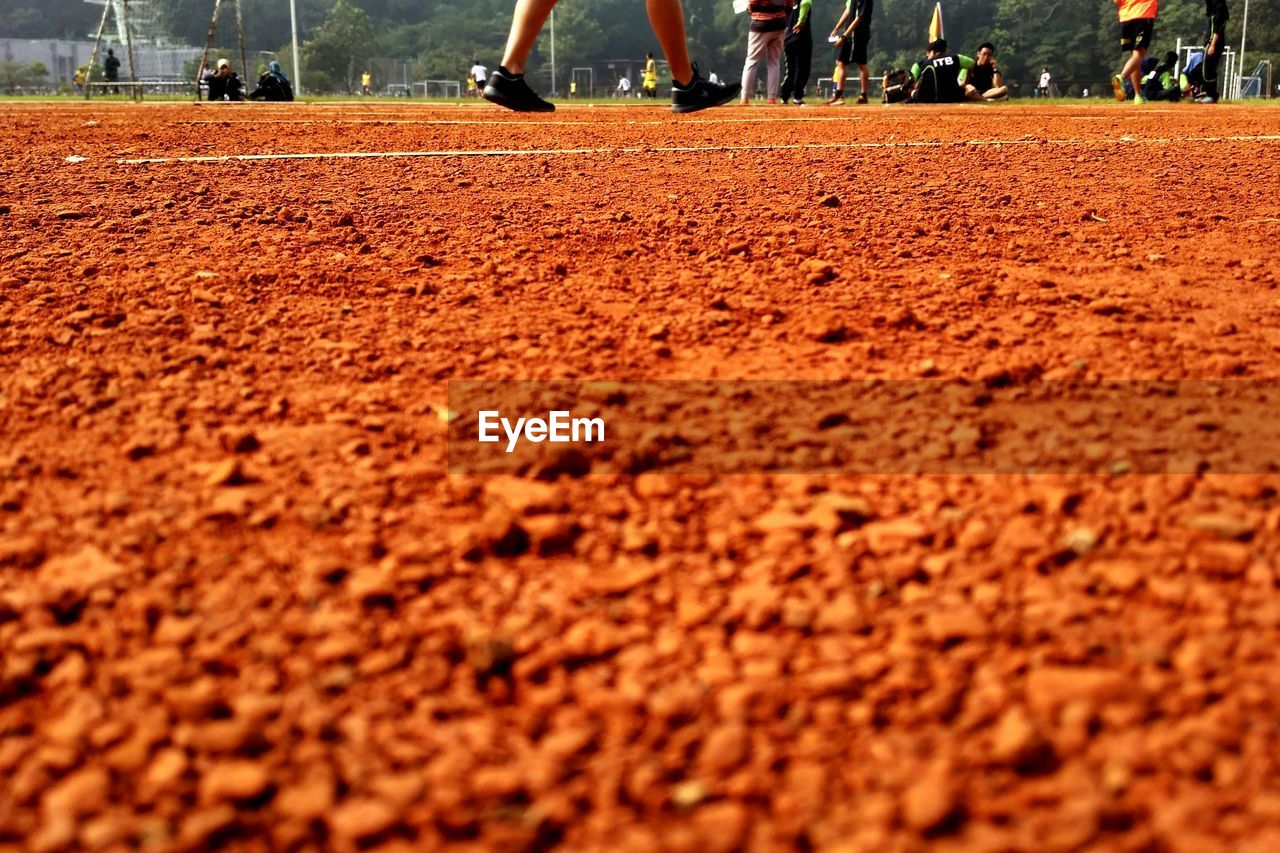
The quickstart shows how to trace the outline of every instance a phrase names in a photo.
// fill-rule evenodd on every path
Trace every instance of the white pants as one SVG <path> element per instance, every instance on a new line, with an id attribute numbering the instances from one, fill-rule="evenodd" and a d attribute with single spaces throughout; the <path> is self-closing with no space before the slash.
<path id="1" fill-rule="evenodd" d="M 766 94 L 767 98 L 776 100 L 779 94 L 783 45 L 785 29 L 772 32 L 749 32 L 747 58 L 743 68 L 741 96 L 745 100 L 751 98 L 754 93 L 757 75 L 757 69 L 762 58 L 766 62 L 767 78 Z"/>

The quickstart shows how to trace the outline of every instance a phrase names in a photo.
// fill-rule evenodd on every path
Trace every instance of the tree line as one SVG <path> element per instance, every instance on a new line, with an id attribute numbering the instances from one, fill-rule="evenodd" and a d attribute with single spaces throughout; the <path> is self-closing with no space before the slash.
<path id="1" fill-rule="evenodd" d="M 505 0 L 297 0 L 304 84 L 310 90 L 356 91 L 361 71 L 380 58 L 410 60 L 414 79 L 463 79 L 474 57 L 493 69 L 499 62 L 514 2 Z M 999 65 L 1016 91 L 1029 92 L 1041 67 L 1049 66 L 1063 94 L 1085 87 L 1097 90 L 1120 65 L 1114 0 L 943 0 L 947 40 L 958 50 L 971 53 L 983 40 L 997 44 Z M 562 80 L 571 66 L 608 60 L 641 58 L 649 50 L 661 54 L 652 36 L 641 0 L 563 0 L 556 10 L 556 55 Z M 684 0 L 691 53 L 703 68 L 737 80 L 745 54 L 747 16 L 734 14 L 731 0 Z M 878 0 L 873 21 L 870 60 L 873 73 L 909 65 L 921 56 L 934 0 Z M 100 8 L 78 0 L 17 0 L 0 37 L 27 38 L 57 37 L 83 38 L 95 29 Z M 290 38 L 288 4 L 280 0 L 240 0 L 250 49 L 286 50 Z M 1156 25 L 1155 53 L 1172 49 L 1177 39 L 1198 44 L 1204 25 L 1203 0 L 1164 0 Z M 162 27 L 174 40 L 203 45 L 214 0 L 154 0 Z M 1247 72 L 1260 59 L 1280 60 L 1280 0 L 1250 0 Z M 828 75 L 829 49 L 823 37 L 844 10 L 842 0 L 813 0 L 814 76 Z M 531 74 L 549 75 L 549 39 L 545 31 L 530 60 Z M 1244 0 L 1229 0 L 1232 16 L 1227 32 L 1228 44 L 1239 49 Z M 230 48 L 234 43 L 233 15 L 227 7 L 219 24 L 216 45 Z"/>

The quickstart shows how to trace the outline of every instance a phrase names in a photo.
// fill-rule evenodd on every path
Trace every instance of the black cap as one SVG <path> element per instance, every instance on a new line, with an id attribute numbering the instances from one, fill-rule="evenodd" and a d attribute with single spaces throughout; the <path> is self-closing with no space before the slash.
<path id="1" fill-rule="evenodd" d="M 939 38 L 927 45 L 930 52 L 940 53 L 944 53 L 947 51 L 948 45 L 944 38 Z"/>

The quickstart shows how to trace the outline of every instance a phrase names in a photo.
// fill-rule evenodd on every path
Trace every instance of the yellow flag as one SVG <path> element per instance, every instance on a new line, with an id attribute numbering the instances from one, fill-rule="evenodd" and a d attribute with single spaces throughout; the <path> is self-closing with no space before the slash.
<path id="1" fill-rule="evenodd" d="M 935 7 L 929 28 L 929 42 L 931 43 L 939 38 L 943 37 L 943 22 L 940 1 L 934 5 Z"/>

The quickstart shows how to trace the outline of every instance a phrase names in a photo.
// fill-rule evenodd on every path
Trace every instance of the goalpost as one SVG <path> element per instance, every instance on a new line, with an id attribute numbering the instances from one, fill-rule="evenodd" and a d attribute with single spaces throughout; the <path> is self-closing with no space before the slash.
<path id="1" fill-rule="evenodd" d="M 592 67 L 573 67 L 571 70 L 571 81 L 577 84 L 576 89 L 576 97 L 594 98 L 595 94 L 594 89 L 594 71 Z"/>
<path id="2" fill-rule="evenodd" d="M 461 99 L 461 82 L 454 80 L 426 80 L 412 83 L 411 95 L 415 97 L 432 98 Z"/>

